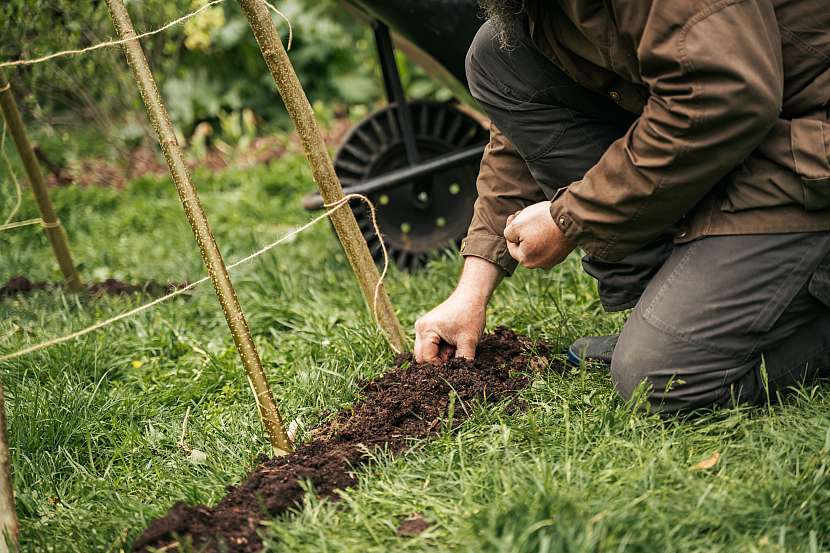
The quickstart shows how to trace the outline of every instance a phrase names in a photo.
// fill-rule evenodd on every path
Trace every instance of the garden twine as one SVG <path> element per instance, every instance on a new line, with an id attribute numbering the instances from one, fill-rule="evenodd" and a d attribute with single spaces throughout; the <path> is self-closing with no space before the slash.
<path id="1" fill-rule="evenodd" d="M 375 287 L 373 300 L 372 311 L 375 323 L 380 331 L 384 332 L 380 324 L 377 306 L 378 294 L 389 268 L 389 259 L 387 249 L 378 225 L 376 217 L 376 208 L 369 198 L 361 194 L 349 194 L 335 202 L 324 206 L 327 211 L 305 224 L 248 256 L 241 259 L 226 268 L 231 270 L 261 256 L 276 247 L 286 242 L 305 231 L 343 207 L 348 205 L 353 200 L 363 201 L 370 209 L 371 221 L 379 240 L 383 255 L 384 262 L 382 271 Z M 148 310 L 160 304 L 185 293 L 210 280 L 209 276 L 203 278 L 138 307 L 105 320 L 96 323 L 88 327 L 61 337 L 55 338 L 33 345 L 12 353 L 0 356 L 0 362 L 9 361 L 63 343 L 79 338 Z M 394 353 L 401 353 L 393 345 Z"/>
<path id="2" fill-rule="evenodd" d="M 336 202 L 324 205 L 327 211 L 314 219 L 250 255 L 230 265 L 226 269 L 231 270 L 261 256 L 305 231 L 354 200 L 364 201 L 370 210 L 372 224 L 380 242 L 384 261 L 383 269 L 374 290 L 372 311 L 375 322 L 381 332 L 384 332 L 380 324 L 377 305 L 380 288 L 388 272 L 389 262 L 388 252 L 376 219 L 376 208 L 369 198 L 360 194 L 348 194 Z M 56 345 L 74 340 L 141 313 L 185 293 L 210 280 L 208 276 L 196 281 L 143 305 L 64 336 L 55 338 L 0 356 L 0 362 L 12 360 Z M 226 0 L 212 0 L 203 6 L 156 29 L 125 39 L 104 41 L 82 49 L 73 49 L 56 52 L 36 58 L 0 62 L 0 70 L 11 67 L 29 66 L 49 61 L 58 58 L 86 54 L 99 49 L 121 45 L 160 33 L 179 24 Z M 46 227 L 46 223 L 41 218 L 11 222 L 19 207 L 20 199 L 20 186 L 4 148 L 6 129 L 4 125 L 0 148 L 5 163 L 8 167 L 17 192 L 17 203 L 3 225 L 0 225 L 0 231 L 32 225 L 40 224 Z M 287 48 L 290 50 L 293 40 L 293 28 L 287 16 L 267 0 L 261 0 L 269 9 L 281 17 L 287 23 L 289 35 Z M 47 227 L 59 226 L 61 222 L 57 221 Z M 9 83 L 0 92 L 10 88 Z M 396 353 L 400 352 L 392 346 Z"/>
<path id="3" fill-rule="evenodd" d="M 0 62 L 0 69 L 33 65 L 49 61 L 58 58 L 86 54 L 104 48 L 122 45 L 129 42 L 158 34 L 172 27 L 180 24 L 200 14 L 210 8 L 226 0 L 211 0 L 207 4 L 156 29 L 142 33 L 131 38 L 104 41 L 81 49 L 72 49 L 55 52 L 41 57 Z M 285 14 L 266 0 L 261 0 L 269 9 L 278 15 L 287 23 L 289 33 L 287 49 L 291 49 L 293 38 L 293 29 L 290 21 Z"/>
<path id="4" fill-rule="evenodd" d="M 13 221 L 21 205 L 22 199 L 22 192 L 20 184 L 10 160 L 5 149 L 6 130 L 7 128 L 4 122 L 2 136 L 0 136 L 0 154 L 2 157 L 8 173 L 15 187 L 16 195 L 16 200 L 14 206 L 2 225 L 0 225 L 0 232 L 39 224 L 44 228 L 48 229 L 57 227 L 61 224 L 59 220 L 49 223 L 45 222 L 42 218 L 35 218 L 18 221 Z M 4 90 L 0 88 L 0 93 Z"/>
<path id="5" fill-rule="evenodd" d="M 16 195 L 15 204 L 5 220 L 2 227 L 0 227 L 0 231 L 16 227 L 9 227 L 17 213 L 21 205 L 22 199 L 22 193 L 20 184 L 18 180 L 12 164 L 6 152 L 5 145 L 7 130 L 7 126 L 4 120 L 2 131 L 0 138 L 0 155 L 2 156 L 4 164 L 15 187 Z M 5 89 L 0 89 L 2 93 Z"/>
<path id="6" fill-rule="evenodd" d="M 143 33 L 131 38 L 105 41 L 82 49 L 73 49 L 56 52 L 37 58 L 0 62 L 0 70 L 9 67 L 29 66 L 49 61 L 58 58 L 86 54 L 104 48 L 122 45 L 128 42 L 158 34 L 174 26 L 178 25 L 212 7 L 226 0 L 212 0 L 205 5 L 154 30 Z M 60 225 L 59 221 L 48 225 L 40 218 L 36 218 L 19 221 L 12 221 L 21 206 L 21 188 L 13 167 L 5 150 L 6 126 L 4 122 L 0 147 L 0 154 L 16 190 L 16 203 L 0 228 L 0 232 L 41 224 L 45 228 L 53 228 Z M 291 49 L 293 41 L 293 27 L 288 17 L 280 10 L 266 0 L 261 0 L 269 9 L 278 15 L 286 22 L 289 32 L 287 49 Z M 11 83 L 7 83 L 0 91 L 5 92 L 11 88 Z"/>

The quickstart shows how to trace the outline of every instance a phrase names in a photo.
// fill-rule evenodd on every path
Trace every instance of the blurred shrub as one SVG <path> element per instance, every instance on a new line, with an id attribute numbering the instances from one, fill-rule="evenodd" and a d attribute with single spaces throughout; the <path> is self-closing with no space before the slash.
<path id="1" fill-rule="evenodd" d="M 186 138 L 194 135 L 203 142 L 217 140 L 229 132 L 233 141 L 249 132 L 238 128 L 244 118 L 261 130 L 285 124 L 284 111 L 251 32 L 236 2 L 228 1 L 211 8 L 183 24 L 142 41 L 176 126 Z M 78 134 L 83 135 L 84 156 L 121 152 L 150 136 L 140 101 L 120 51 L 112 47 L 87 55 L 61 59 L 9 72 L 29 117 L 34 116 L 39 124 L 39 137 L 57 158 L 73 157 Z M 295 36 L 290 56 L 312 101 L 324 101 L 330 110 L 339 105 L 370 105 L 382 99 L 381 80 L 369 29 L 339 8 L 334 0 L 285 0 L 276 3 L 292 23 Z M 31 58 L 68 48 L 82 48 L 110 38 L 114 35 L 104 0 L 3 0 L 0 6 L 0 59 Z M 151 30 L 205 4 L 206 0 L 126 0 L 138 31 Z M 409 89 L 418 97 L 434 96 L 440 89 L 406 61 L 402 72 Z M 288 35 L 286 23 L 274 14 L 274 20 L 285 40 Z M 96 135 L 102 137 L 98 144 L 88 144 L 86 138 Z M 252 117 L 267 124 L 254 125 Z"/>
<path id="2" fill-rule="evenodd" d="M 208 120 L 219 125 L 223 113 L 248 108 L 266 120 L 277 120 L 284 112 L 246 21 L 235 2 L 226 2 L 207 11 L 188 22 L 184 29 L 185 36 L 180 61 L 169 73 L 163 87 L 173 117 L 186 134 L 200 122 Z M 294 36 L 291 58 L 311 99 L 324 98 L 330 102 L 369 103 L 379 98 L 379 90 L 375 76 L 375 63 L 367 29 L 336 9 L 331 1 L 286 0 L 280 3 L 280 8 L 293 24 Z M 274 20 L 286 42 L 288 37 L 287 24 L 275 14 Z"/>

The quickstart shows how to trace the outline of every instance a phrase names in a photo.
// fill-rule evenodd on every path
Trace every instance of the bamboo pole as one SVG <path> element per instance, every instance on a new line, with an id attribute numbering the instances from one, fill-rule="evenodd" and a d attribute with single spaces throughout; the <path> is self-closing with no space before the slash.
<path id="1" fill-rule="evenodd" d="M 333 204 L 345 197 L 311 106 L 278 35 L 267 6 L 260 0 L 239 0 L 240 5 L 248 20 L 264 58 L 297 131 L 311 167 L 314 179 L 326 204 Z M 380 276 L 367 245 L 351 210 L 341 209 L 331 215 L 331 220 L 362 291 L 366 304 L 372 309 L 390 344 L 399 351 L 403 351 L 406 341 L 405 335 L 382 282 L 378 288 Z M 375 291 L 377 286 L 378 292 L 375 306 Z"/>
<path id="2" fill-rule="evenodd" d="M 0 553 L 7 553 L 11 550 L 15 550 L 18 538 L 18 522 L 15 510 L 13 489 L 11 477 L 11 457 L 7 439 L 4 395 L 2 384 L 0 381 L 0 534 Z"/>
<path id="3" fill-rule="evenodd" d="M 66 233 L 55 213 L 41 170 L 31 144 L 26 133 L 24 125 L 9 83 L 0 70 L 0 107 L 24 167 L 43 222 L 44 231 L 48 238 L 60 268 L 71 290 L 77 292 L 83 288 L 71 254 Z"/>
<path id="4" fill-rule="evenodd" d="M 183 206 L 199 247 L 201 254 L 254 393 L 261 417 L 272 445 L 277 452 L 292 452 L 293 448 L 267 381 L 258 353 L 225 265 L 187 168 L 171 122 L 141 46 L 138 40 L 131 40 L 122 46 L 140 92 Z M 129 14 L 122 0 L 106 0 L 115 27 L 121 39 L 130 39 L 136 36 Z"/>

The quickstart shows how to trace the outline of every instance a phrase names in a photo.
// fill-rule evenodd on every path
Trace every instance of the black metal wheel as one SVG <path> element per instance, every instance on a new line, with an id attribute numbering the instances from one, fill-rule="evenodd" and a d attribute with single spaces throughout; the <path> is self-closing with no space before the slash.
<path id="1" fill-rule="evenodd" d="M 476 160 L 368 196 L 377 208 L 377 217 L 392 263 L 405 270 L 415 270 L 424 265 L 431 254 L 449 246 L 456 248 L 465 235 L 472 217 L 474 204 L 477 196 L 475 184 L 480 160 Z M 338 175 L 345 188 L 409 165 L 396 104 L 374 112 L 350 131 L 335 156 L 334 164 Z M 488 141 L 488 131 L 475 119 L 451 104 L 432 102 L 413 102 L 409 104 L 420 162 Z M 377 265 L 384 263 L 381 246 L 372 225 L 369 211 L 363 202 L 354 202 L 352 208 Z"/>

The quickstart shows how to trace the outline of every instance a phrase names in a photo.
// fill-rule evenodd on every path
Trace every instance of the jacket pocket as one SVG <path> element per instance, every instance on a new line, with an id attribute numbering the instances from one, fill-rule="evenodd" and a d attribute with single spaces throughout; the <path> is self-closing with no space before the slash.
<path id="1" fill-rule="evenodd" d="M 801 178 L 804 197 L 804 205 L 806 210 L 810 211 L 830 208 L 830 122 L 814 119 L 793 119 L 790 126 L 793 158 L 796 172 Z"/>

